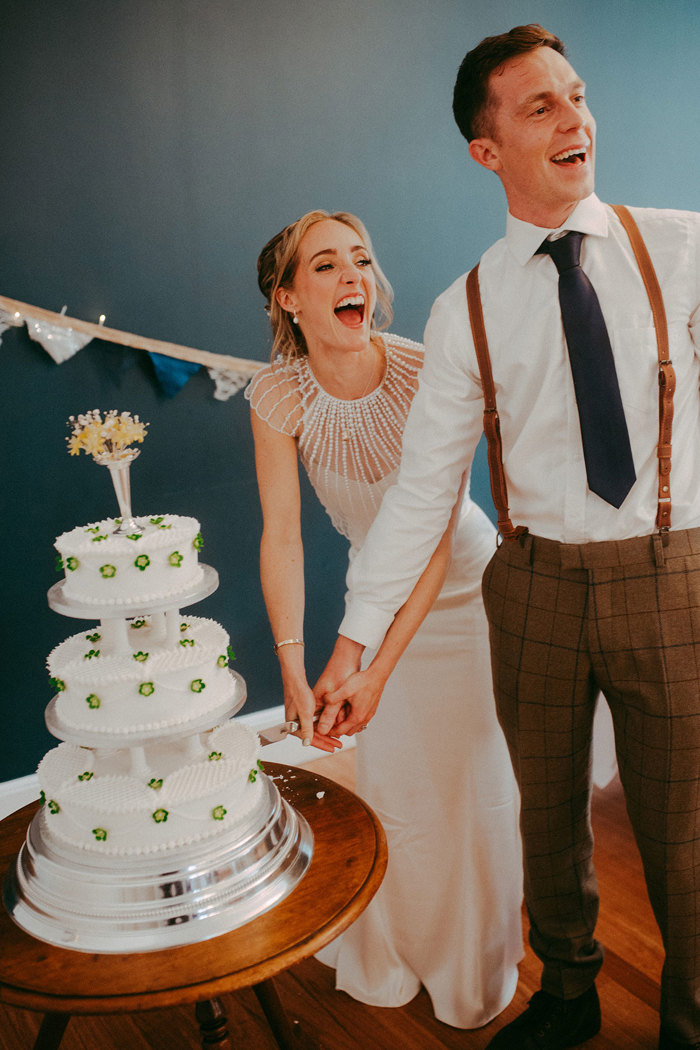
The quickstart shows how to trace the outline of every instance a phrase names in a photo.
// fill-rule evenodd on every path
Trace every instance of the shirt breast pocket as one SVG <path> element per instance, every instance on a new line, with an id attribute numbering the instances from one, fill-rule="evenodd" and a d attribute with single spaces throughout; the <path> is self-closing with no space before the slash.
<path id="1" fill-rule="evenodd" d="M 636 422 L 641 425 L 655 421 L 658 427 L 658 350 L 655 330 L 653 326 L 616 329 L 611 340 L 620 390 L 629 428 L 631 423 Z"/>

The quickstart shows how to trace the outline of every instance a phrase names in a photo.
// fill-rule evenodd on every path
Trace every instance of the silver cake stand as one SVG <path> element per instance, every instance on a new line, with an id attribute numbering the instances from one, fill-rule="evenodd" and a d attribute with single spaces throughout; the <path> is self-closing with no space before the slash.
<path id="1" fill-rule="evenodd" d="M 45 812 L 39 811 L 30 824 L 25 842 L 6 878 L 3 895 L 9 915 L 23 929 L 41 941 L 82 952 L 123 953 L 153 951 L 207 940 L 246 924 L 284 899 L 302 879 L 310 864 L 313 851 L 313 834 L 304 817 L 283 799 L 271 779 L 259 773 L 262 789 L 257 807 L 227 835 L 219 834 L 183 849 L 127 858 L 101 857 L 56 841 L 47 830 Z M 60 583 L 49 591 L 49 605 L 65 615 L 83 618 L 127 617 L 188 605 L 211 594 L 218 584 L 216 571 L 206 566 L 200 590 L 190 590 L 158 606 L 129 603 L 110 606 L 109 610 L 74 604 L 63 597 Z M 221 709 L 183 730 L 192 734 L 224 723 L 245 701 L 245 683 L 234 671 L 233 693 Z M 60 739 L 70 738 L 85 746 L 99 746 L 99 739 L 74 738 L 59 722 L 52 702 L 47 713 L 48 728 Z M 120 742 L 125 747 L 142 746 L 148 741 L 140 735 Z M 157 731 L 151 740 L 170 735 Z"/>
<path id="2" fill-rule="evenodd" d="M 154 858 L 96 858 L 62 848 L 45 834 L 43 810 L 35 814 L 14 870 L 9 871 L 4 890 L 5 905 L 15 922 L 34 937 L 52 944 L 84 952 L 117 953 L 144 952 L 197 942 L 221 935 L 248 922 L 273 907 L 293 890 L 309 867 L 313 850 L 313 836 L 306 820 L 283 799 L 271 779 L 262 776 L 263 790 L 260 804 L 233 838 L 220 837 L 190 848 Z"/>

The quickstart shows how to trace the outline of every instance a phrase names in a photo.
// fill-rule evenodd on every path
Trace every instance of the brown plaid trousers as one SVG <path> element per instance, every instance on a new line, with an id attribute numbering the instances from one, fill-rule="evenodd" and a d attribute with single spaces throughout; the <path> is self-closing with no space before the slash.
<path id="1" fill-rule="evenodd" d="M 594 937 L 598 900 L 590 819 L 592 721 L 598 689 L 604 694 L 612 712 L 620 774 L 628 810 L 643 861 L 649 894 L 666 950 L 662 978 L 661 1016 L 665 1029 L 685 1043 L 700 1039 L 700 545 L 700 529 L 692 529 L 652 537 L 574 545 L 526 536 L 500 546 L 485 571 L 483 588 L 490 633 L 495 693 L 499 718 L 508 743 L 522 798 L 521 822 L 525 867 L 525 897 L 531 925 L 530 943 L 544 964 L 542 987 L 563 998 L 574 998 L 591 984 L 602 963 L 603 949 Z"/>

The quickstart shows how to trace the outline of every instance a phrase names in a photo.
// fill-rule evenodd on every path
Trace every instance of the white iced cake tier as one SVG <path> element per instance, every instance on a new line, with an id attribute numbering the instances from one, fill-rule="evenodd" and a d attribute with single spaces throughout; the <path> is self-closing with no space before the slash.
<path id="1" fill-rule="evenodd" d="M 69 637 L 50 653 L 47 664 L 56 693 L 55 713 L 60 722 L 71 729 L 119 738 L 119 734 L 149 732 L 187 725 L 220 708 L 236 691 L 235 679 L 228 671 L 231 655 L 228 632 L 213 620 L 186 615 L 172 610 L 146 617 L 106 620 L 96 627 Z"/>
<path id="2" fill-rule="evenodd" d="M 58 568 L 64 571 L 63 595 L 65 599 L 100 607 L 122 602 L 151 602 L 172 597 L 197 585 L 204 575 L 198 559 L 202 543 L 199 522 L 194 518 L 175 515 L 153 515 L 138 518 L 139 531 L 128 535 L 116 535 L 114 531 L 118 526 L 118 519 L 107 519 L 74 529 L 59 536 L 54 543 L 59 553 Z"/>
<path id="3" fill-rule="evenodd" d="M 231 723 L 183 741 L 134 750 L 95 751 L 64 742 L 46 754 L 38 768 L 46 832 L 58 841 L 78 849 L 111 856 L 145 855 L 186 846 L 210 837 L 234 831 L 263 799 L 259 757 L 260 742 L 257 734 L 247 726 Z"/>

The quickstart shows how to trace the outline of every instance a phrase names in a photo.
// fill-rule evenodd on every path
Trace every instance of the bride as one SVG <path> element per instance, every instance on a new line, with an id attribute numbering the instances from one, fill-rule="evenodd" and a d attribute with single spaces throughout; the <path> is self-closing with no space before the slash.
<path id="1" fill-rule="evenodd" d="M 357 792 L 373 807 L 388 834 L 389 862 L 385 880 L 364 914 L 318 957 L 336 969 L 336 986 L 362 1002 L 377 1006 L 402 1006 L 426 987 L 438 1020 L 463 1029 L 484 1025 L 506 1006 L 514 994 L 521 954 L 521 868 L 516 787 L 492 698 L 487 629 L 481 598 L 481 575 L 495 547 L 495 531 L 484 514 L 468 497 L 468 478 L 447 530 L 426 570 L 371 661 L 328 700 L 348 702 L 366 730 L 357 740 Z M 261 581 L 282 675 L 287 718 L 300 721 L 302 740 L 333 751 L 345 707 L 329 737 L 314 730 L 313 715 L 320 706 L 306 678 L 303 647 L 304 575 L 297 455 L 336 528 L 349 539 L 351 559 L 360 546 L 399 465 L 402 433 L 423 361 L 422 345 L 377 330 L 375 315 L 391 321 L 391 288 L 377 263 L 364 225 L 352 214 L 312 211 L 284 229 L 265 246 L 258 260 L 258 282 L 267 302 L 274 335 L 272 361 L 249 385 L 258 482 L 264 522 L 261 546 Z"/>

